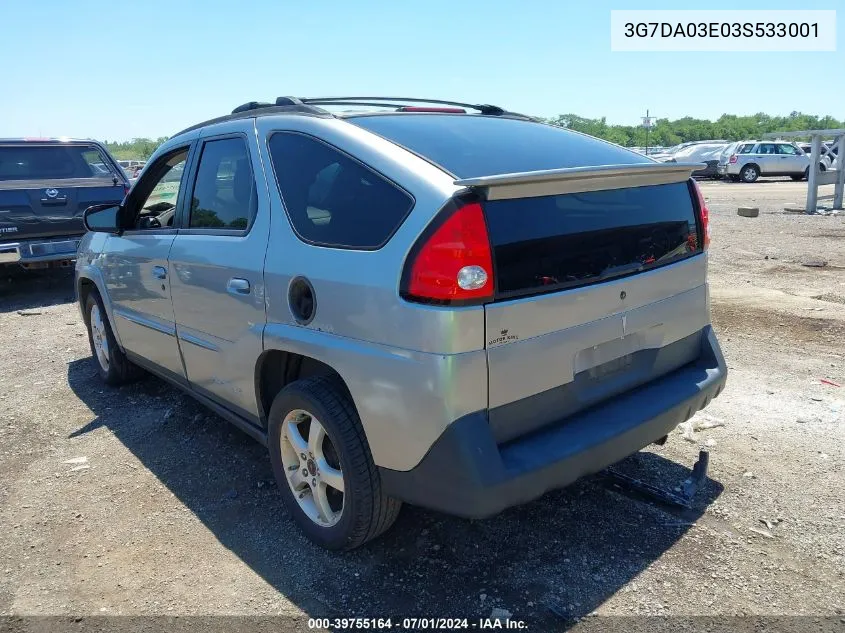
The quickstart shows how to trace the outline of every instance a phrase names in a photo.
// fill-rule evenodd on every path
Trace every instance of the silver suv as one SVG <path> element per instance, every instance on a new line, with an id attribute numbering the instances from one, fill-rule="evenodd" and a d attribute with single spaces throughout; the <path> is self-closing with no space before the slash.
<path id="1" fill-rule="evenodd" d="M 782 141 L 742 141 L 732 145 L 722 153 L 716 174 L 735 181 L 754 182 L 761 176 L 789 176 L 796 181 L 806 178 L 809 172 L 810 158 L 796 144 Z"/>
<path id="2" fill-rule="evenodd" d="M 721 393 L 727 370 L 710 322 L 707 279 L 708 211 L 690 172 L 700 165 L 662 164 L 611 144 L 491 106 L 374 98 L 302 99 L 282 97 L 274 104 L 249 103 L 228 115 L 187 129 L 160 146 L 122 205 L 90 207 L 75 269 L 78 298 L 100 376 L 112 386 L 138 377 L 141 367 L 181 388 L 268 447 L 273 469 L 286 505 L 306 536 L 328 549 L 354 548 L 393 524 L 403 501 L 466 517 L 487 517 L 599 470 L 660 439 Z M 332 115 L 332 107 L 385 106 Z"/>

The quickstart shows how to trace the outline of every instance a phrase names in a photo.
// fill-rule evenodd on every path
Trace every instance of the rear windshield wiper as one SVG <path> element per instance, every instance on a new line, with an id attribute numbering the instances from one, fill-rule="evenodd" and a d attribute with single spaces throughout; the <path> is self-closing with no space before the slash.
<path id="1" fill-rule="evenodd" d="M 645 267 L 642 263 L 636 262 L 610 267 L 609 267 L 602 271 L 598 278 L 602 280 L 625 275 L 642 271 Z"/>

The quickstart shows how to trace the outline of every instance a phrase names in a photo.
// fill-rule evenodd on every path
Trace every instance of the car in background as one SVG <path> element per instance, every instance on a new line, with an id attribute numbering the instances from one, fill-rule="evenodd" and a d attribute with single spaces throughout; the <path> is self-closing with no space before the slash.
<path id="1" fill-rule="evenodd" d="M 724 143 L 695 143 L 684 148 L 674 154 L 670 157 L 662 160 L 661 162 L 674 163 L 674 162 L 685 163 L 704 163 L 706 167 L 692 172 L 692 176 L 703 178 L 718 178 L 717 167 L 720 161 L 720 156 L 728 145 Z"/>
<path id="2" fill-rule="evenodd" d="M 123 169 L 128 170 L 133 170 L 138 167 L 143 167 L 146 161 L 134 160 L 121 160 L 117 162 Z"/>
<path id="3" fill-rule="evenodd" d="M 805 178 L 809 175 L 810 158 L 796 144 L 784 141 L 762 141 L 748 140 L 733 144 L 731 153 L 722 152 L 717 168 L 717 174 L 733 181 L 754 182 L 760 177 L 781 176 L 788 176 L 797 181 Z"/>
<path id="4" fill-rule="evenodd" d="M 824 171 L 833 168 L 833 165 L 836 159 L 836 156 L 827 145 L 821 143 L 820 147 L 821 155 L 819 161 L 820 171 Z M 812 143 L 800 143 L 798 145 L 807 156 L 810 157 L 812 152 Z"/>
<path id="5" fill-rule="evenodd" d="M 14 265 L 30 269 L 69 264 L 75 258 L 79 242 L 85 231 L 82 217 L 85 209 L 94 204 L 119 203 L 129 189 L 129 183 L 123 171 L 101 143 L 89 140 L 58 139 L 0 139 L 0 265 Z"/>
<path id="6" fill-rule="evenodd" d="M 691 146 L 703 144 L 728 144 L 730 141 L 723 139 L 712 139 L 710 140 L 687 141 L 668 148 L 662 152 L 651 154 L 650 152 L 650 157 L 662 162 L 672 157 L 679 152 Z"/>

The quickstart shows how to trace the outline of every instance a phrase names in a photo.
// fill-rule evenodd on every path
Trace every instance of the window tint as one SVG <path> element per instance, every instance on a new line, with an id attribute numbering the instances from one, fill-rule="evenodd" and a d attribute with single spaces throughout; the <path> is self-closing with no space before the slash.
<path id="1" fill-rule="evenodd" d="M 751 153 L 754 147 L 754 144 L 742 144 L 737 151 L 737 153 L 742 154 L 746 154 Z"/>
<path id="2" fill-rule="evenodd" d="M 95 147 L 76 145 L 33 145 L 0 146 L 0 180 L 43 180 L 112 177 L 112 169 L 107 161 Z"/>
<path id="3" fill-rule="evenodd" d="M 484 207 L 494 259 L 499 296 L 549 291 L 586 285 L 668 264 L 701 252 L 694 207 L 688 183 L 671 184 L 530 198 L 487 201 Z"/>
<path id="4" fill-rule="evenodd" d="M 489 116 L 426 114 L 388 114 L 352 117 L 347 120 L 384 137 L 439 165 L 460 178 L 465 178 L 517 172 L 597 165 L 641 163 L 650 161 L 641 155 L 608 143 L 558 127 L 524 120 Z"/>
<path id="5" fill-rule="evenodd" d="M 760 144 L 759 148 L 757 152 L 759 154 L 772 155 L 776 153 L 775 144 Z"/>
<path id="6" fill-rule="evenodd" d="M 294 133 L 275 133 L 270 138 L 269 145 L 274 171 L 287 212 L 296 231 L 303 239 L 323 245 L 370 249 L 382 246 L 401 224 L 411 208 L 413 201 L 409 195 L 373 171 L 336 149 L 312 137 Z"/>
<path id="7" fill-rule="evenodd" d="M 173 227 L 177 201 L 184 175 L 188 148 L 173 153 L 161 158 L 145 172 L 144 178 L 140 179 L 133 190 L 133 194 L 140 196 L 143 201 L 140 205 L 132 228 L 138 230 L 156 229 Z"/>
<path id="8" fill-rule="evenodd" d="M 777 144 L 777 150 L 778 154 L 794 155 L 798 153 L 795 147 L 789 144 Z"/>
<path id="9" fill-rule="evenodd" d="M 257 209 L 257 192 L 245 140 L 238 137 L 205 142 L 201 155 L 192 197 L 189 228 L 231 229 L 242 230 L 247 229 Z"/>

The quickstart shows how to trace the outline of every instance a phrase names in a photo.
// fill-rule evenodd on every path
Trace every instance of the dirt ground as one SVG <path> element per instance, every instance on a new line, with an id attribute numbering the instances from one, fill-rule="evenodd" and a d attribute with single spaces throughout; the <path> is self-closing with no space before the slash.
<path id="1" fill-rule="evenodd" d="M 150 615 L 235 614 L 288 615 L 301 624 L 307 617 L 488 616 L 497 607 L 533 624 L 532 630 L 551 630 L 586 615 L 839 615 L 845 612 L 845 386 L 845 355 L 845 218 L 786 214 L 784 202 L 801 202 L 807 185 L 786 180 L 751 184 L 703 183 L 712 218 L 711 274 L 713 318 L 730 370 L 727 389 L 697 420 L 725 424 L 696 432 L 674 432 L 665 446 L 649 448 L 619 465 L 619 469 L 660 482 L 679 482 L 687 476 L 701 446 L 710 450 L 710 478 L 690 511 L 669 508 L 624 491 L 598 475 L 486 521 L 466 521 L 407 506 L 388 535 L 353 553 L 322 552 L 302 538 L 283 509 L 263 448 L 176 390 L 153 378 L 115 391 L 98 382 L 67 272 L 4 280 L 0 291 L 0 615 Z M 739 204 L 761 207 L 757 219 L 736 216 Z"/>

